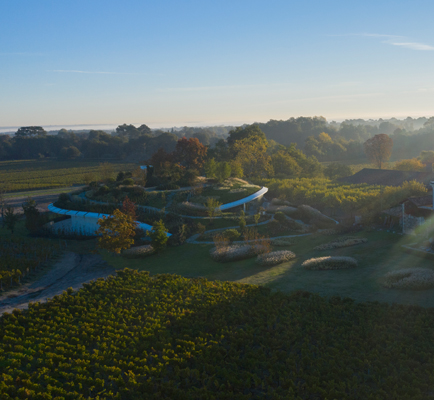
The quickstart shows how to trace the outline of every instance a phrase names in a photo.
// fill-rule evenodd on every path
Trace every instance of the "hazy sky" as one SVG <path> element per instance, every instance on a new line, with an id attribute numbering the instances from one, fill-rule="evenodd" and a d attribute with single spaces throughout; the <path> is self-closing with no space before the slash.
<path id="1" fill-rule="evenodd" d="M 332 1 L 215 0 L 211 1 L 88 0 L 84 1 L 0 0 L 0 126 L 145 123 L 152 126 L 190 125 L 251 122 L 302 116 L 322 115 L 329 119 L 391 117 L 434 115 L 434 1 Z"/>

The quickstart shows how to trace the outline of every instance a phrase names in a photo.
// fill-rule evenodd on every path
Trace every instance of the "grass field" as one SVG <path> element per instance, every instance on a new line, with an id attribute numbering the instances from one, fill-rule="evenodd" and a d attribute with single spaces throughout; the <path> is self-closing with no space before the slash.
<path id="1" fill-rule="evenodd" d="M 296 259 L 284 264 L 268 268 L 258 266 L 253 259 L 229 263 L 217 263 L 208 256 L 211 245 L 198 245 L 188 244 L 176 247 L 169 247 L 161 254 L 137 260 L 129 260 L 104 253 L 104 258 L 116 268 L 132 268 L 148 271 L 152 274 L 163 273 L 174 273 L 189 277 L 203 277 L 213 280 L 231 281 L 262 285 L 285 292 L 301 289 L 327 296 L 336 295 L 353 298 L 359 301 L 369 301 L 392 302 L 434 307 L 434 289 L 417 291 L 386 289 L 380 283 L 382 276 L 392 270 L 417 266 L 432 268 L 432 260 L 422 258 L 406 252 L 399 246 L 415 239 L 385 232 L 362 232 L 354 236 L 368 237 L 368 243 L 346 248 L 324 251 L 312 250 L 319 244 L 333 241 L 334 237 L 330 236 L 306 237 L 294 238 L 294 245 L 287 248 L 297 255 Z M 359 262 L 359 266 L 354 270 L 309 271 L 302 268 L 301 263 L 307 259 L 328 255 L 354 256 Z"/>
<path id="2" fill-rule="evenodd" d="M 191 197 L 190 202 L 197 203 L 201 203 L 205 204 L 208 197 L 213 197 L 217 199 L 220 203 L 224 204 L 233 202 L 248 196 L 260 190 L 260 187 L 242 187 L 245 185 L 242 183 L 234 182 L 231 186 L 226 189 L 221 189 L 214 187 L 208 187 L 203 190 L 200 196 Z"/>
<path id="3" fill-rule="evenodd" d="M 9 192 L 24 191 L 38 189 L 43 189 L 56 188 L 70 186 L 77 184 L 84 184 L 84 180 L 86 175 L 96 180 L 100 178 L 100 161 L 83 161 L 79 160 L 69 161 L 49 160 L 43 159 L 41 160 L 32 160 L 4 161 L 0 162 L 0 186 L 5 188 Z M 136 163 L 112 162 L 114 172 L 121 170 L 126 171 L 130 171 L 137 167 Z"/>

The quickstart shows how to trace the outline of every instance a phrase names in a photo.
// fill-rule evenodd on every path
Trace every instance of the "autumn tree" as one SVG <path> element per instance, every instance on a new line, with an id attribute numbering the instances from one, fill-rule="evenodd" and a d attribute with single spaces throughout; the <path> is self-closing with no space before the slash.
<path id="1" fill-rule="evenodd" d="M 122 206 L 121 211 L 125 214 L 131 217 L 134 222 L 137 219 L 136 216 L 137 207 L 135 203 L 128 198 L 128 196 L 126 196 L 122 203 Z"/>
<path id="2" fill-rule="evenodd" d="M 193 138 L 187 139 L 184 137 L 179 139 L 176 145 L 176 147 L 173 153 L 173 157 L 174 161 L 179 163 L 183 166 L 188 169 L 194 169 L 201 170 L 205 162 L 205 158 L 207 153 L 207 149 L 197 138 Z"/>
<path id="3" fill-rule="evenodd" d="M 156 173 L 157 173 L 158 175 L 162 168 L 163 169 L 166 164 L 170 164 L 173 162 L 173 158 L 172 154 L 165 151 L 164 148 L 160 147 L 152 156 L 149 162 L 153 167 L 154 168 Z"/>
<path id="4" fill-rule="evenodd" d="M 388 135 L 384 134 L 379 134 L 367 140 L 364 144 L 364 150 L 367 158 L 379 168 L 381 169 L 384 163 L 390 158 L 392 150 L 393 145 L 393 141 Z"/>
<path id="5" fill-rule="evenodd" d="M 113 214 L 107 217 L 105 216 L 101 219 L 98 220 L 99 227 L 96 233 L 100 236 L 98 240 L 99 249 L 104 249 L 115 253 L 120 254 L 122 250 L 130 248 L 134 242 L 134 238 L 136 231 L 137 224 L 131 216 L 122 212 L 118 209 L 116 209 Z"/>
<path id="6" fill-rule="evenodd" d="M 151 231 L 147 231 L 147 237 L 148 235 L 151 239 L 151 245 L 154 250 L 158 253 L 165 248 L 168 240 L 168 236 L 167 235 L 168 231 L 165 226 L 162 220 L 161 220 L 154 222 L 154 223 Z"/>

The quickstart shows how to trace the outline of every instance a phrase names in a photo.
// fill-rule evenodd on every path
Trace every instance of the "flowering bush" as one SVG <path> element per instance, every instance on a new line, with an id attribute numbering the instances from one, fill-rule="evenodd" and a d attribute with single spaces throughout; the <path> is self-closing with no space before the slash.
<path id="1" fill-rule="evenodd" d="M 125 250 L 122 252 L 122 256 L 126 258 L 140 258 L 145 257 L 154 253 L 154 250 L 151 245 L 145 245 L 141 246 L 133 247 L 132 248 Z"/>
<path id="2" fill-rule="evenodd" d="M 341 240 L 320 245 L 315 247 L 315 250 L 326 250 L 339 248 L 353 246 L 359 244 L 365 243 L 367 242 L 367 238 L 353 238 L 349 239 Z"/>
<path id="3" fill-rule="evenodd" d="M 279 251 L 275 251 L 264 254 L 258 255 L 256 262 L 262 266 L 271 266 L 283 263 L 288 261 L 296 257 L 295 253 L 292 252 L 288 250 L 281 250 Z"/>
<path id="4" fill-rule="evenodd" d="M 388 288 L 407 289 L 412 289 L 419 290 L 428 289 L 434 287 L 434 271 L 430 269 L 426 268 L 409 268 L 388 273 L 384 277 L 383 285 Z"/>
<path id="5" fill-rule="evenodd" d="M 325 257 L 313 258 L 303 262 L 302 265 L 305 269 L 316 270 L 344 269 L 356 267 L 358 265 L 357 260 L 351 257 L 345 257 L 337 256 L 335 257 L 329 256 Z"/>

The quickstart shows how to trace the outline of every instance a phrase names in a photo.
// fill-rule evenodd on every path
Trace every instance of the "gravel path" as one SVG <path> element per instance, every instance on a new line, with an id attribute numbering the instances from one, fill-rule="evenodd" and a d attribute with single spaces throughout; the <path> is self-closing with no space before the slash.
<path id="1" fill-rule="evenodd" d="M 76 290 L 82 287 L 84 283 L 100 278 L 104 278 L 115 273 L 115 269 L 110 266 L 98 255 L 92 254 L 81 255 L 71 252 L 67 252 L 63 256 L 50 271 L 37 281 L 28 285 L 22 286 L 15 291 L 10 291 L 0 297 L 0 315 L 6 312 L 11 312 L 14 308 L 22 309 L 26 309 L 29 302 L 46 302 L 48 298 L 58 295 L 70 287 Z"/>

